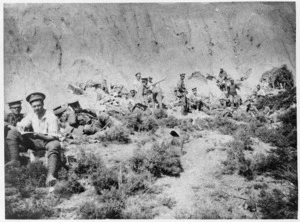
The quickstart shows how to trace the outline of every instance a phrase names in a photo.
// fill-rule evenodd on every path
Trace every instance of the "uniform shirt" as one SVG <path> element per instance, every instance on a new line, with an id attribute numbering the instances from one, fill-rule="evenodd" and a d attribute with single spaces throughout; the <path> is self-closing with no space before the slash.
<path id="1" fill-rule="evenodd" d="M 255 89 L 257 90 L 255 90 L 255 94 L 258 96 L 265 96 L 266 94 L 264 89 L 260 88 L 260 90 Z"/>
<path id="2" fill-rule="evenodd" d="M 239 90 L 239 87 L 235 84 L 231 85 L 231 84 L 227 87 L 228 93 L 236 93 L 236 89 L 238 88 Z"/>
<path id="3" fill-rule="evenodd" d="M 199 101 L 203 99 L 202 98 L 200 94 L 198 93 L 196 93 L 196 95 L 193 93 L 192 92 L 189 96 L 189 99 L 192 100 L 190 101 L 194 103 Z"/>
<path id="4" fill-rule="evenodd" d="M 27 128 L 32 127 L 33 131 L 36 133 L 47 134 L 53 136 L 58 137 L 59 128 L 58 124 L 58 120 L 54 113 L 48 110 L 46 110 L 45 113 L 41 119 L 38 118 L 37 114 L 33 113 L 35 112 L 30 113 L 24 118 L 19 123 L 18 121 L 17 126 L 25 127 Z"/>
<path id="5" fill-rule="evenodd" d="M 226 76 L 227 78 L 227 73 L 224 71 L 219 73 L 219 77 L 222 81 Z"/>
<path id="6" fill-rule="evenodd" d="M 148 87 L 143 85 L 141 85 L 138 89 L 137 93 L 135 97 L 135 103 L 140 103 L 144 105 L 146 105 L 147 104 L 146 99 L 146 97 L 145 99 L 148 89 Z"/>
<path id="7" fill-rule="evenodd" d="M 180 79 L 177 84 L 177 90 L 181 93 L 185 92 L 186 90 L 185 84 L 183 79 L 182 81 L 181 79 Z"/>
<path id="8" fill-rule="evenodd" d="M 133 85 L 133 86 L 136 92 L 137 90 L 138 92 L 139 87 L 143 85 L 142 84 L 141 80 L 137 81 L 139 80 L 135 79 Z"/>
<path id="9" fill-rule="evenodd" d="M 18 122 L 19 122 L 24 118 L 24 114 L 20 113 L 22 114 L 18 115 L 19 116 L 12 114 L 14 113 L 8 113 L 10 114 L 6 114 L 4 118 L 4 124 L 5 126 L 9 125 L 16 126 Z"/>

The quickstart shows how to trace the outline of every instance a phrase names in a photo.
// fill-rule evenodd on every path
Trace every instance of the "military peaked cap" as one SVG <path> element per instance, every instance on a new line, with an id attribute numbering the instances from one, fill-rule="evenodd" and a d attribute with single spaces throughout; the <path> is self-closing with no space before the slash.
<path id="1" fill-rule="evenodd" d="M 34 102 L 32 101 L 40 100 L 44 100 L 46 98 L 45 94 L 39 92 L 35 92 L 30 94 L 26 97 L 26 101 L 30 103 Z"/>

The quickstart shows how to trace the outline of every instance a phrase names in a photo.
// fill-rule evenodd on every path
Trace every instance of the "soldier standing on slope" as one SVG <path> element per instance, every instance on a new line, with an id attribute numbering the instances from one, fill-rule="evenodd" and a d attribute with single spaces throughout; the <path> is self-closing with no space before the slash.
<path id="1" fill-rule="evenodd" d="M 135 74 L 136 78 L 134 81 L 133 86 L 135 91 L 137 92 L 140 86 L 142 86 L 141 77 L 141 73 L 139 72 Z"/>
<path id="2" fill-rule="evenodd" d="M 186 96 L 188 92 L 187 92 L 184 81 L 185 77 L 185 75 L 187 74 L 183 73 L 181 74 L 180 75 L 180 79 L 177 84 L 177 96 L 180 100 L 180 104 L 182 105 L 182 114 L 184 114 L 189 111 L 187 98 Z"/>

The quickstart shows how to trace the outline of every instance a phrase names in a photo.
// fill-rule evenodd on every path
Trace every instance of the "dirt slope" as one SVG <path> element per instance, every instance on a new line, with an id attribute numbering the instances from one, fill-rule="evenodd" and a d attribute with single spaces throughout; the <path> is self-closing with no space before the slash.
<path id="1" fill-rule="evenodd" d="M 167 76 L 167 80 L 161 84 L 166 94 L 170 94 L 178 79 L 178 73 L 185 72 L 189 75 L 194 71 L 199 71 L 204 74 L 208 73 L 216 75 L 221 67 L 236 78 L 249 74 L 248 82 L 252 85 L 257 83 L 259 76 L 265 71 L 285 63 L 295 74 L 295 3 L 275 3 L 271 4 L 257 3 L 212 3 L 208 4 L 194 3 L 182 4 L 4 4 L 4 58 L 5 98 L 8 99 L 19 94 L 23 97 L 28 93 L 38 89 L 45 92 L 51 100 L 46 101 L 46 105 L 50 106 L 65 99 L 67 82 L 83 82 L 89 79 L 100 80 L 104 78 L 113 83 L 123 83 L 126 87 L 130 88 L 136 72 L 141 71 L 144 76 L 152 75 L 155 81 Z"/>

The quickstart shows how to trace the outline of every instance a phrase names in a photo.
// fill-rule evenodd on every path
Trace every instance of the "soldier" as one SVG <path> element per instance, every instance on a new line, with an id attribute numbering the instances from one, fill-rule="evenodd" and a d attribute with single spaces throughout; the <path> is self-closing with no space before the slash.
<path id="1" fill-rule="evenodd" d="M 68 124 L 68 120 L 70 110 L 68 108 L 67 104 L 63 105 L 61 105 L 56 107 L 53 109 L 53 113 L 57 116 L 58 120 L 59 128 L 61 133 L 62 133 L 66 136 L 67 134 L 71 132 L 71 130 Z M 69 112 L 67 112 L 68 110 Z"/>
<path id="2" fill-rule="evenodd" d="M 135 74 L 136 78 L 134 81 L 133 86 L 136 92 L 137 92 L 140 86 L 142 86 L 141 77 L 141 73 L 139 72 Z"/>
<path id="3" fill-rule="evenodd" d="M 148 77 L 148 82 L 149 90 L 151 90 L 151 92 L 156 85 L 157 87 L 157 84 L 154 85 L 153 80 L 153 78 L 152 77 Z"/>
<path id="4" fill-rule="evenodd" d="M 109 92 L 106 79 L 103 79 L 102 83 L 100 87 L 106 94 L 109 94 Z"/>
<path id="5" fill-rule="evenodd" d="M 227 75 L 226 71 L 223 70 L 223 68 L 221 68 L 219 74 L 219 78 L 218 80 L 219 86 L 222 91 L 225 90 L 226 92 L 226 80 L 228 79 L 228 75 Z"/>
<path id="6" fill-rule="evenodd" d="M 187 74 L 184 73 L 180 74 L 180 79 L 177 84 L 177 88 L 176 92 L 177 96 L 180 100 L 179 104 L 182 105 L 182 114 L 184 114 L 189 111 L 188 103 L 187 98 L 186 96 L 188 92 L 187 92 L 184 81 L 185 77 L 185 75 Z"/>
<path id="7" fill-rule="evenodd" d="M 78 136 L 82 136 L 84 134 L 91 135 L 101 130 L 103 130 L 114 125 L 110 117 L 106 112 L 102 112 L 98 115 L 91 110 L 86 109 L 82 109 L 78 101 L 73 101 L 67 104 L 70 106 L 67 108 L 63 106 L 59 106 L 54 109 L 54 111 L 59 118 L 61 124 L 65 129 L 63 133 L 66 135 L 71 134 Z"/>
<path id="8" fill-rule="evenodd" d="M 228 94 L 227 94 L 231 103 L 231 107 L 234 107 L 235 103 L 237 105 L 239 101 L 238 100 L 240 99 L 238 95 L 237 96 L 237 92 L 236 89 L 240 89 L 239 86 L 238 86 L 235 84 L 233 79 L 232 78 L 230 82 L 232 83 L 227 87 L 227 90 Z"/>
<path id="9" fill-rule="evenodd" d="M 148 85 L 147 87 L 148 79 L 146 78 L 142 78 L 142 84 L 138 89 L 136 96 L 136 102 L 135 100 L 136 105 L 138 103 L 144 106 L 147 106 L 148 104 L 147 100 L 148 90 Z"/>
<path id="10" fill-rule="evenodd" d="M 9 131 L 7 138 L 7 142 L 10 152 L 11 156 L 11 160 L 5 166 L 20 166 L 19 157 L 19 145 L 22 145 L 27 148 L 35 151 L 46 150 L 48 151 L 48 174 L 46 180 L 46 185 L 51 186 L 55 185 L 57 180 L 55 177 L 59 169 L 60 155 L 60 143 L 58 140 L 58 130 L 59 132 L 57 117 L 51 111 L 44 109 L 44 100 L 46 96 L 42 93 L 36 92 L 32 93 L 26 97 L 26 101 L 30 104 L 33 109 L 33 113 L 30 113 L 19 122 L 17 124 L 17 128 Z M 33 134 L 24 134 L 24 132 L 27 128 L 31 128 L 31 126 L 33 130 Z"/>
<path id="11" fill-rule="evenodd" d="M 4 117 L 4 129 L 5 147 L 5 161 L 10 159 L 10 156 L 8 148 L 6 142 L 6 138 L 8 134 L 8 132 L 16 127 L 17 123 L 18 122 L 19 122 L 24 118 L 24 114 L 21 113 L 22 108 L 21 103 L 22 100 L 15 100 L 17 101 L 12 101 L 7 103 L 11 111 L 11 113 L 5 114 Z"/>
<path id="12" fill-rule="evenodd" d="M 136 95 L 136 91 L 134 90 L 130 90 L 129 100 L 130 99 L 134 99 Z"/>
<path id="13" fill-rule="evenodd" d="M 199 94 L 198 92 L 197 94 L 197 87 L 196 87 L 192 89 L 192 94 L 189 96 L 189 100 L 191 104 L 191 108 L 195 109 L 199 111 L 201 111 L 203 106 L 205 106 L 208 110 L 209 108 L 209 106 L 205 103 L 204 102 Z"/>
<path id="14" fill-rule="evenodd" d="M 24 114 L 21 113 L 22 108 L 21 103 L 22 100 L 18 100 L 16 101 L 12 101 L 7 103 L 11 111 L 11 113 L 6 114 L 4 118 L 4 121 L 5 131 L 13 128 L 16 127 L 17 122 L 19 122 L 24 118 Z M 5 134 L 6 136 L 6 133 Z"/>
<path id="15" fill-rule="evenodd" d="M 256 89 L 254 90 L 253 94 L 256 98 L 257 103 L 260 103 L 262 99 L 266 96 L 266 93 L 264 89 L 260 87 L 260 85 L 258 84 Z"/>

